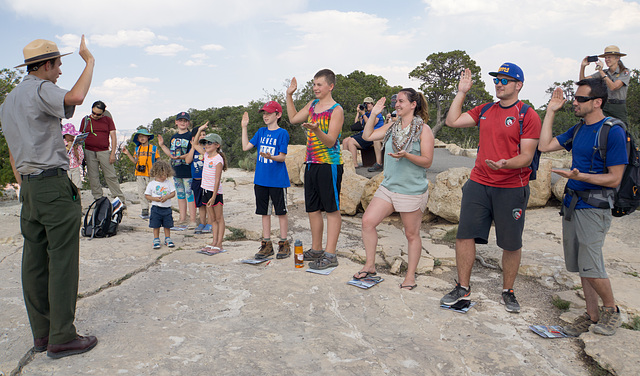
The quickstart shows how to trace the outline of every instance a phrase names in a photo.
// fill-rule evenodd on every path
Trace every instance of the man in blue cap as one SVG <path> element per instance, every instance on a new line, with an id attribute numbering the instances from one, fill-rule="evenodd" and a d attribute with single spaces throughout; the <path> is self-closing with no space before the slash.
<path id="1" fill-rule="evenodd" d="M 449 306 L 461 300 L 470 300 L 470 278 L 476 252 L 475 243 L 487 244 L 491 223 L 495 223 L 497 244 L 502 250 L 503 288 L 501 302 L 508 312 L 518 313 L 520 306 L 514 294 L 513 287 L 520 263 L 525 214 L 529 196 L 528 184 L 531 171 L 530 166 L 536 151 L 541 128 L 540 118 L 534 110 L 519 100 L 518 95 L 523 86 L 524 74 L 518 66 L 512 63 L 504 63 L 497 71 L 489 73 L 494 79 L 497 102 L 480 105 L 462 114 L 462 106 L 466 95 L 472 86 L 472 74 L 468 68 L 462 72 L 457 93 L 451 105 L 446 120 L 446 125 L 456 128 L 479 126 L 479 151 L 468 182 L 464 185 L 456 244 L 456 258 L 458 281 L 454 289 L 441 299 L 441 304 Z"/>

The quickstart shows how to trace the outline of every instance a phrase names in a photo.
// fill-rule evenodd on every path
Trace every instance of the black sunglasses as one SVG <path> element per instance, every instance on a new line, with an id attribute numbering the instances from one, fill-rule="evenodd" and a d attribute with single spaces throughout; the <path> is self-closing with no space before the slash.
<path id="1" fill-rule="evenodd" d="M 502 78 L 494 78 L 493 80 L 494 84 L 496 84 L 500 83 L 504 86 L 505 86 L 510 82 L 517 82 L 518 80 Z"/>
<path id="2" fill-rule="evenodd" d="M 214 142 L 203 140 L 198 143 L 205 145 L 206 143 L 206 145 L 210 145 L 214 144 Z"/>
<path id="3" fill-rule="evenodd" d="M 574 96 L 575 100 L 580 103 L 584 103 L 589 101 L 592 100 L 600 98 L 601 97 L 585 96 Z"/>
<path id="4" fill-rule="evenodd" d="M 95 117 L 100 117 L 104 115 L 104 113 L 99 114 L 93 111 L 92 110 L 92 115 L 97 116 Z"/>

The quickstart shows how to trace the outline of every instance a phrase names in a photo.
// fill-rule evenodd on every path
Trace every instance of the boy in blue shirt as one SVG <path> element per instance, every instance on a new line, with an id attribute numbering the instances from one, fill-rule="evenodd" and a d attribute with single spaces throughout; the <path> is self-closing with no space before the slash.
<path id="1" fill-rule="evenodd" d="M 266 126 L 259 129 L 249 142 L 247 128 L 249 121 L 248 113 L 244 112 L 241 124 L 242 130 L 242 146 L 244 151 L 248 151 L 255 146 L 258 151 L 256 167 L 254 177 L 254 189 L 256 200 L 256 213 L 262 217 L 263 238 L 259 252 L 254 255 L 256 259 L 266 258 L 274 254 L 273 246 L 270 238 L 271 234 L 271 212 L 272 206 L 279 219 L 280 229 L 280 239 L 278 243 L 279 249 L 276 257 L 281 260 L 290 256 L 290 245 L 287 239 L 288 223 L 286 200 L 286 188 L 290 186 L 288 174 L 285 162 L 289 140 L 289 135 L 287 131 L 279 127 L 278 123 L 282 115 L 282 108 L 280 104 L 274 101 L 268 101 L 260 111 Z"/>

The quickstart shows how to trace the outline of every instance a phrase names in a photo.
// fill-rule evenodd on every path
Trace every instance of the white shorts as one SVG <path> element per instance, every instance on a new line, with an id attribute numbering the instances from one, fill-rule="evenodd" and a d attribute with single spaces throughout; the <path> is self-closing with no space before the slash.
<path id="1" fill-rule="evenodd" d="M 396 212 L 403 212 L 408 213 L 418 211 L 424 212 L 426 208 L 428 199 L 428 190 L 419 195 L 409 195 L 392 192 L 383 186 L 381 184 L 373 196 L 384 200 L 392 204 Z"/>

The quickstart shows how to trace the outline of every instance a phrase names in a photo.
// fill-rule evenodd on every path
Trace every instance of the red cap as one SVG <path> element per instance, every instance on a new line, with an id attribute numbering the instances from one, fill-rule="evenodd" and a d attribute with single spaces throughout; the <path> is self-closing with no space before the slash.
<path id="1" fill-rule="evenodd" d="M 269 101 L 258 111 L 260 112 L 265 111 L 268 113 L 273 113 L 275 112 L 282 113 L 282 108 L 280 104 L 278 102 L 274 101 Z"/>

